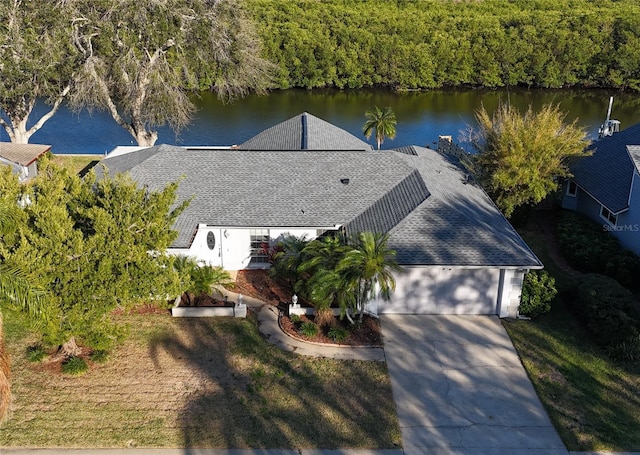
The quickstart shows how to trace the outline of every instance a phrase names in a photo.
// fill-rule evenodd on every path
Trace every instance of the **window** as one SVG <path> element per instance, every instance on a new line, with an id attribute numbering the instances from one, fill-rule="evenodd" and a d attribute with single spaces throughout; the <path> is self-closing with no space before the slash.
<path id="1" fill-rule="evenodd" d="M 603 206 L 601 208 L 600 216 L 612 225 L 616 225 L 617 221 L 617 215 L 613 214 L 613 213 Z"/>
<path id="2" fill-rule="evenodd" d="M 566 194 L 569 196 L 575 197 L 577 193 L 577 186 L 575 182 L 571 180 L 569 180 L 567 187 Z"/>
<path id="3" fill-rule="evenodd" d="M 250 255 L 251 257 L 250 264 L 265 264 L 269 262 L 268 250 L 269 244 L 269 230 L 265 229 L 250 229 Z"/>

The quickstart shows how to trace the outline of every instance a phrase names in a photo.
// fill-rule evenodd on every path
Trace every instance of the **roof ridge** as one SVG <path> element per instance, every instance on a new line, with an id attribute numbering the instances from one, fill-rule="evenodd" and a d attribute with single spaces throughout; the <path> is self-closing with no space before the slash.
<path id="1" fill-rule="evenodd" d="M 308 132 L 307 117 L 307 113 L 303 112 L 301 115 L 302 130 L 301 135 L 301 149 L 304 150 L 308 149 Z"/>
<path id="2" fill-rule="evenodd" d="M 387 233 L 396 226 L 431 195 L 419 170 L 414 168 L 411 172 L 392 188 L 345 225 L 347 232 L 373 231 L 383 233 Z"/>

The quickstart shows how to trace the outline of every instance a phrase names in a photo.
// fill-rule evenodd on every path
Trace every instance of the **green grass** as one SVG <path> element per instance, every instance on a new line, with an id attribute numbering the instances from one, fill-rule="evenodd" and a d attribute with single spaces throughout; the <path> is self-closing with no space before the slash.
<path id="1" fill-rule="evenodd" d="M 79 173 L 84 169 L 98 161 L 104 157 L 101 155 L 54 155 L 52 158 L 52 162 L 62 166 L 70 169 L 77 173 Z"/>
<path id="2" fill-rule="evenodd" d="M 128 341 L 111 353 L 109 362 L 97 364 L 89 359 L 90 370 L 80 377 L 61 374 L 59 365 L 29 363 L 26 357 L 27 347 L 38 341 L 18 318 L 5 316 L 6 337 L 12 358 L 14 399 L 10 418 L 0 429 L 0 447 L 203 447 L 226 448 L 293 448 L 307 447 L 330 448 L 349 447 L 394 448 L 402 444 L 386 365 L 382 363 L 308 358 L 285 352 L 270 344 L 258 333 L 256 319 L 172 318 L 166 314 L 127 315 L 132 327 Z"/>
<path id="3" fill-rule="evenodd" d="M 567 448 L 574 451 L 603 450 L 632 451 L 640 448 L 640 363 L 624 363 L 612 361 L 596 346 L 580 323 L 567 310 L 559 299 L 554 304 L 550 313 L 533 321 L 503 321 L 505 326 L 516 348 L 541 400 Z M 544 263 L 548 271 L 556 277 L 559 289 L 569 285 L 571 278 L 556 266 L 549 257 L 544 237 L 536 229 L 523 232 L 524 238 Z"/>

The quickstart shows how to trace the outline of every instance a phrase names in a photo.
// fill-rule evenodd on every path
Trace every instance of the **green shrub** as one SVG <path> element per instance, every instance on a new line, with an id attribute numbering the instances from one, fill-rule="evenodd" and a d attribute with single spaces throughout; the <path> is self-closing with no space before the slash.
<path id="1" fill-rule="evenodd" d="M 609 357 L 620 360 L 634 362 L 640 360 L 640 337 L 635 337 L 617 344 L 617 345 L 607 348 L 606 352 Z"/>
<path id="2" fill-rule="evenodd" d="M 338 343 L 341 343 L 345 341 L 349 334 L 349 332 L 346 328 L 339 326 L 335 326 L 331 328 L 330 328 L 328 332 L 328 337 L 334 341 Z"/>
<path id="3" fill-rule="evenodd" d="M 621 248 L 613 254 L 608 259 L 605 269 L 605 275 L 609 276 L 617 280 L 622 285 L 630 289 L 636 289 L 640 288 L 640 257 L 630 251 Z"/>
<path id="4" fill-rule="evenodd" d="M 577 291 L 577 301 L 572 304 L 573 310 L 582 313 L 582 318 L 586 323 L 587 327 L 599 344 L 606 348 L 614 348 L 622 343 L 631 344 L 637 339 L 640 332 L 638 330 L 639 322 L 635 316 L 634 306 L 635 302 L 632 294 L 613 279 L 602 275 L 594 274 L 586 274 L 578 280 Z"/>
<path id="5" fill-rule="evenodd" d="M 27 348 L 27 358 L 29 362 L 40 362 L 48 355 L 44 348 L 41 344 L 35 344 Z"/>
<path id="6" fill-rule="evenodd" d="M 62 364 L 62 371 L 67 374 L 76 376 L 84 374 L 88 370 L 88 366 L 84 359 L 80 357 L 73 356 L 68 359 Z"/>
<path id="7" fill-rule="evenodd" d="M 533 318 L 548 312 L 551 308 L 551 302 L 555 297 L 557 293 L 555 285 L 555 279 L 545 271 L 531 271 L 525 276 L 521 296 L 521 303 L 519 309 L 519 313 Z"/>
<path id="8" fill-rule="evenodd" d="M 318 327 L 315 323 L 309 321 L 303 323 L 300 328 L 300 332 L 305 336 L 311 338 L 315 337 L 319 332 L 319 328 Z"/>
<path id="9" fill-rule="evenodd" d="M 563 256 L 575 268 L 584 272 L 605 273 L 605 268 L 608 260 L 620 247 L 617 240 L 610 234 L 604 231 L 601 226 L 586 217 L 571 211 L 563 211 L 560 216 L 558 224 L 558 238 Z"/>
<path id="10" fill-rule="evenodd" d="M 566 211 L 561 213 L 558 225 L 558 237 L 562 253 L 565 258 L 573 268 L 586 272 L 603 274 L 613 278 L 627 288 L 636 289 L 640 288 L 640 257 L 622 247 L 618 241 L 611 233 L 604 230 L 601 225 L 575 212 Z"/>
<path id="11" fill-rule="evenodd" d="M 291 314 L 290 317 L 291 322 L 297 325 L 301 323 L 302 322 L 301 317 L 300 315 L 296 314 Z"/>
<path id="12" fill-rule="evenodd" d="M 105 350 L 96 350 L 91 353 L 90 357 L 93 362 L 100 363 L 106 363 L 109 359 L 109 351 Z"/>

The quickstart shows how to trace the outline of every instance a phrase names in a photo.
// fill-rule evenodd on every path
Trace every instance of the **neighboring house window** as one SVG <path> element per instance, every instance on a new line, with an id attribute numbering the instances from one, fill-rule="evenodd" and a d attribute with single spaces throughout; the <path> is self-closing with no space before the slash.
<path id="1" fill-rule="evenodd" d="M 250 262 L 254 264 L 264 264 L 269 262 L 269 258 L 267 252 L 269 244 L 269 230 L 265 229 L 250 229 L 250 234 L 251 252 L 250 250 L 251 261 Z"/>
<path id="2" fill-rule="evenodd" d="M 568 182 L 566 194 L 569 196 L 575 197 L 577 193 L 577 186 L 575 182 L 571 180 Z"/>
<path id="3" fill-rule="evenodd" d="M 600 216 L 608 222 L 613 225 L 616 225 L 617 221 L 617 215 L 613 214 L 613 213 L 603 206 L 601 206 L 601 209 Z"/>

